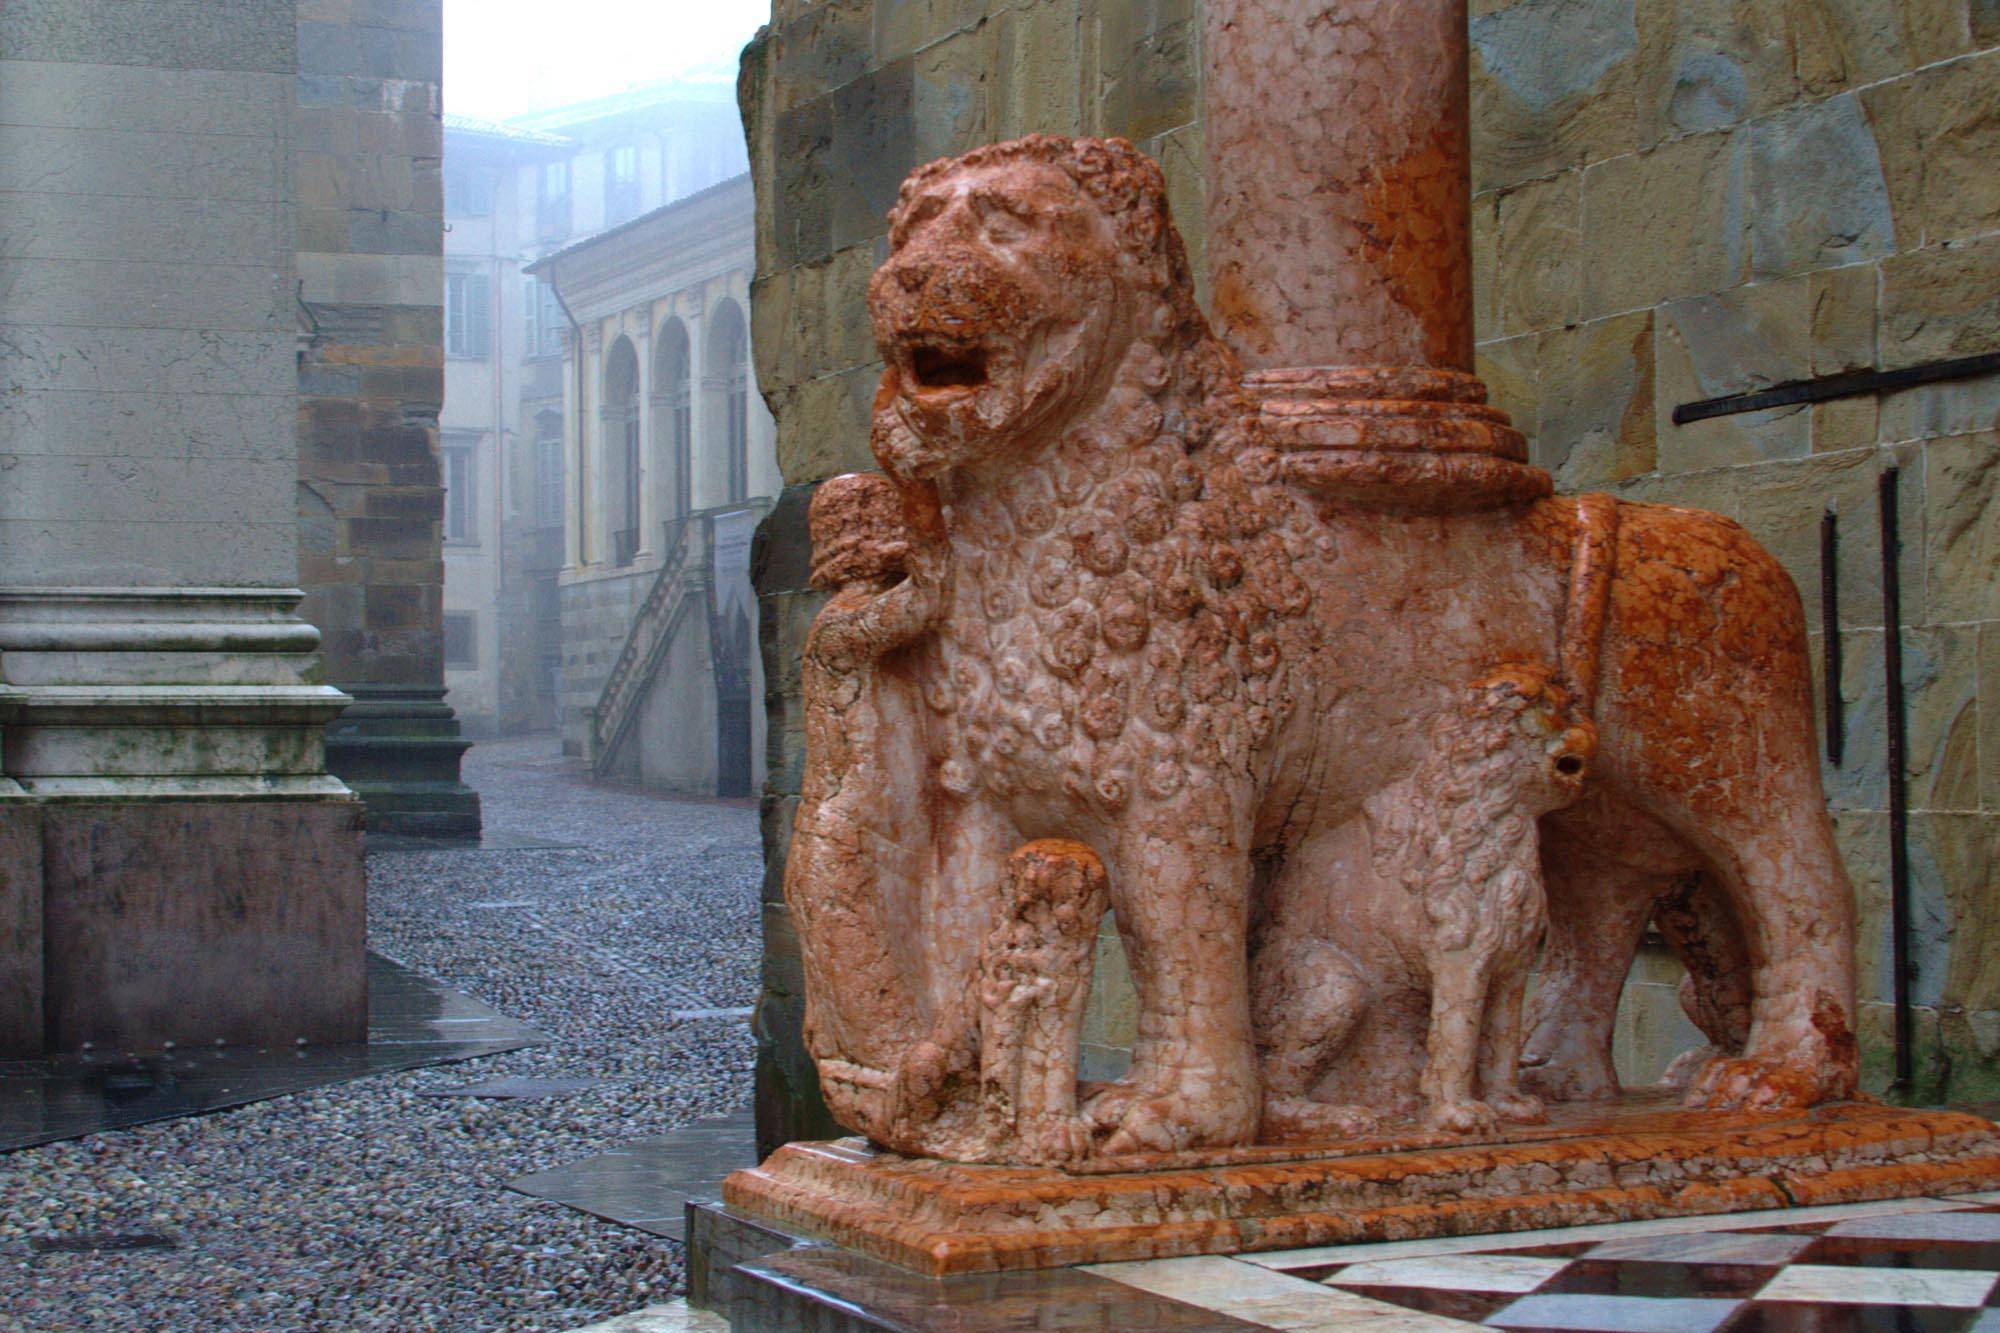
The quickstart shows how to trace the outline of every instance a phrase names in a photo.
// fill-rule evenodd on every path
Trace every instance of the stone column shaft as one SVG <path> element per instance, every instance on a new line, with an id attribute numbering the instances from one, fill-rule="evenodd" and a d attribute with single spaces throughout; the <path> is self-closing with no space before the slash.
<path id="1" fill-rule="evenodd" d="M 1251 369 L 1311 366 L 1414 366 L 1469 372 L 1472 366 L 1468 71 L 1466 0 L 1209 0 L 1206 10 L 1208 192 L 1211 223 L 1208 245 L 1216 313 L 1223 332 Z"/>
<path id="2" fill-rule="evenodd" d="M 1248 370 L 1245 382 L 1294 483 L 1338 501 L 1408 510 L 1479 509 L 1537 499 L 1551 490 L 1548 474 L 1527 464 L 1526 444 L 1473 374 L 1466 0 L 1206 0 L 1205 21 L 1208 247 L 1216 320 Z"/>

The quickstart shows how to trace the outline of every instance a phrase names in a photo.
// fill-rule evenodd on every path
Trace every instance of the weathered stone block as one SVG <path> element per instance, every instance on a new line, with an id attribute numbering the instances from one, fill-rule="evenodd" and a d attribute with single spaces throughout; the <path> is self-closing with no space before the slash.
<path id="1" fill-rule="evenodd" d="M 1580 173 L 1568 172 L 1502 192 L 1498 202 L 1499 315 L 1501 328 L 1510 335 L 1575 323 L 1580 317 L 1582 295 L 1581 250 Z"/>
<path id="2" fill-rule="evenodd" d="M 782 395 L 778 417 L 778 455 L 784 475 L 800 484 L 813 483 L 844 472 L 870 469 L 875 465 L 869 450 L 870 413 L 881 367 L 874 362 L 805 381 Z"/>
<path id="3" fill-rule="evenodd" d="M 1790 103 L 1796 90 L 1795 75 L 1787 31 L 1789 17 L 1783 5 L 1739 3 L 1735 0 L 1656 0 L 1636 6 L 1641 49 L 1638 59 L 1638 121 L 1640 142 L 1648 144 L 1694 132 L 1722 128 Z"/>
<path id="4" fill-rule="evenodd" d="M 1659 464 L 1663 471 L 1683 471 L 1804 455 L 1810 451 L 1811 412 L 1802 404 L 1675 425 L 1670 414 L 1680 404 L 1746 392 L 1809 375 L 1810 284 L 1802 278 L 1755 285 L 1669 303 L 1657 311 L 1658 396 L 1656 418 Z"/>
<path id="5" fill-rule="evenodd" d="M 1816 454 L 1867 447 L 1879 439 L 1880 421 L 1880 406 L 1878 395 L 1869 394 L 1830 400 L 1811 405 L 1811 448 Z"/>
<path id="6" fill-rule="evenodd" d="M 1517 337 L 1484 343 L 1477 347 L 1475 371 L 1486 385 L 1490 402 L 1508 413 L 1514 425 L 1533 441 L 1538 437 L 1541 399 L 1539 377 L 1538 348 L 1542 338 L 1538 335 L 1527 334 Z"/>
<path id="7" fill-rule="evenodd" d="M 1199 22 L 1190 0 L 1146 0 L 1142 3 L 1109 6 L 1099 19 L 1097 93 L 1090 106 L 1102 131 L 1138 141 L 1196 120 L 1200 113 Z"/>
<path id="8" fill-rule="evenodd" d="M 2000 434 L 1986 433 L 1930 442 L 1923 447 L 1924 544 L 1922 550 L 1929 596 L 1928 619 L 1941 622 L 2000 621 Z M 1996 696 L 2000 696 L 2000 680 L 1996 680 Z"/>
<path id="9" fill-rule="evenodd" d="M 1540 369 L 1541 407 L 1532 460 L 1555 474 L 1559 489 L 1574 490 L 1600 486 L 1654 470 L 1655 462 L 1654 400 L 1654 317 L 1649 310 L 1540 334 L 1535 357 Z"/>
<path id="10" fill-rule="evenodd" d="M 807 6 L 794 17 L 784 18 L 774 13 L 772 28 L 774 111 L 781 116 L 797 104 L 811 99 L 863 75 L 874 61 L 871 0 L 827 0 Z"/>
<path id="11" fill-rule="evenodd" d="M 989 139 L 994 68 L 994 26 L 982 25 L 955 35 L 916 54 L 913 60 L 912 111 L 912 159 L 919 163 L 965 151 Z"/>
<path id="12" fill-rule="evenodd" d="M 1789 5 L 1790 40 L 1802 90 L 1807 96 L 1820 96 L 1895 77 L 1905 71 L 1973 48 L 1972 19 L 1964 0 L 1905 0 L 1889 6 L 1868 0 L 1812 0 Z"/>
<path id="13" fill-rule="evenodd" d="M 1499 191 L 1477 195 L 1471 201 L 1472 298 L 1475 343 L 1501 337 L 1500 305 L 1499 236 Z"/>
<path id="14" fill-rule="evenodd" d="M 1893 251 L 1897 242 L 1887 187 L 1873 137 L 1859 100 L 1851 94 L 1801 106 L 1758 120 L 1750 128 L 1752 150 L 1750 175 L 1753 272 L 1762 279 L 1878 258 Z"/>
<path id="15" fill-rule="evenodd" d="M 827 157 L 829 226 L 828 244 L 836 251 L 887 234 L 887 213 L 894 203 L 903 178 L 916 166 L 912 112 L 914 98 L 914 61 L 906 57 L 867 72 L 834 92 L 829 101 L 833 143 Z"/>
<path id="16" fill-rule="evenodd" d="M 1077 0 L 1035 0 L 999 13 L 996 55 L 999 84 L 996 102 L 995 137 L 1005 139 L 1034 132 L 1072 134 L 1082 131 L 1081 59 Z"/>
<path id="17" fill-rule="evenodd" d="M 1934 811 L 1975 811 L 1978 807 L 1978 689 L 1976 632 L 1972 627 L 1932 625 L 1904 631 L 1904 682 L 1907 702 L 1906 783 L 1910 808 Z"/>
<path id="18" fill-rule="evenodd" d="M 876 0 L 871 7 L 873 24 L 872 53 L 876 60 L 885 61 L 929 47 L 947 37 L 978 25 L 989 7 L 980 0 Z"/>
<path id="19" fill-rule="evenodd" d="M 0 803 L 0 1059 L 33 1057 L 42 1054 L 44 1038 L 44 978 L 42 816 L 40 807 L 23 803 Z"/>
<path id="20" fill-rule="evenodd" d="M 364 1039 L 366 1024 L 364 913 L 360 804 L 340 801 L 305 804 L 252 802 L 50 806 L 45 810 L 44 860 L 48 1030 L 51 1050 L 74 1051 L 86 1040 L 113 1049 L 226 1040 L 233 1043 L 349 1042 Z"/>
<path id="21" fill-rule="evenodd" d="M 1879 273 L 1871 264 L 1817 271 L 1810 276 L 1811 374 L 1819 376 L 1876 366 L 1876 310 Z"/>
<path id="22" fill-rule="evenodd" d="M 1979 728 L 1980 808 L 1987 813 L 2000 812 L 2000 689 L 1996 689 L 1995 682 L 2000 682 L 2000 622 L 1989 621 L 1976 626 L 1977 669 L 1980 682 Z"/>
<path id="23" fill-rule="evenodd" d="M 2000 818 L 1979 814 L 1931 814 L 1913 818 L 1911 856 L 1912 879 L 1935 876 L 1948 896 L 1950 946 L 1948 966 L 1937 980 L 1943 1002 L 1955 1008 L 1990 1012 L 2000 1007 Z M 1991 1023 L 1983 1023 L 1985 1042 L 1995 1035 Z M 1983 1053 L 1990 1061 L 1996 1052 L 1989 1048 Z"/>
<path id="24" fill-rule="evenodd" d="M 1733 287 L 1749 275 L 1749 223 L 1743 211 L 1748 183 L 1749 138 L 1743 130 L 1700 135 L 1665 144 L 1654 150 L 1597 163 L 1584 171 L 1582 190 L 1582 317 L 1589 319 L 1678 297 Z"/>
<path id="25" fill-rule="evenodd" d="M 1881 362 L 1887 368 L 2000 349 L 2000 235 L 1950 248 L 1928 248 L 1896 256 L 1882 264 L 1881 321 Z"/>
<path id="26" fill-rule="evenodd" d="M 228 22 L 216 22 L 210 0 L 158 0 L 138 7 L 123 0 L 13 0 L 0 11 L 0 50 L 11 59 L 66 62 L 78 65 L 118 64 L 172 69 L 251 70 L 290 75 L 296 68 L 296 22 L 291 0 L 241 0 L 230 8 Z"/>
<path id="27" fill-rule="evenodd" d="M 1639 40 L 1635 0 L 1519 0 L 1478 15 L 1470 21 L 1474 190 L 1500 187 L 1633 150 L 1638 144 L 1636 81 Z"/>

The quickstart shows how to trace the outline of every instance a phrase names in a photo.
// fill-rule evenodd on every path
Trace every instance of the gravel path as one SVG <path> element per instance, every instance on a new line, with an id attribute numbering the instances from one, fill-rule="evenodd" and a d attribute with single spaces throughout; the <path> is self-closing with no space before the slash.
<path id="1" fill-rule="evenodd" d="M 673 1010 L 749 1006 L 758 960 L 756 815 L 750 804 L 671 800 L 586 786 L 546 738 L 477 746 L 467 759 L 467 778 L 482 792 L 487 828 L 578 845 L 572 850 L 401 853 L 370 858 L 370 947 L 542 1029 L 554 1044 L 474 1061 L 360 1080 L 216 1115 L 157 1124 L 0 1156 L 0 1329 L 47 1333 L 75 1329 L 267 1333 L 297 1329 L 561 1330 L 661 1300 L 683 1284 L 681 1246 L 503 1190 L 504 1181 L 748 1103 L 753 1049 L 744 1018 L 670 1020 Z M 579 1076 L 612 1081 L 596 1091 L 531 1101 L 420 1098 L 418 1093 L 506 1075 Z M 174 1251 L 24 1254 L 26 1237 L 77 1231 L 163 1231 L 181 1243 Z"/>

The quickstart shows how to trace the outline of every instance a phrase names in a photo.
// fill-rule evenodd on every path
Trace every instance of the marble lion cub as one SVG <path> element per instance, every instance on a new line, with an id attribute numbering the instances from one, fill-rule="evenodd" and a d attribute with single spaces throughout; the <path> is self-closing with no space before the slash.
<path id="1" fill-rule="evenodd" d="M 1302 849 L 1316 873 L 1285 877 L 1297 890 L 1270 903 L 1253 955 L 1252 986 L 1264 1087 L 1265 1139 L 1364 1133 L 1381 1117 L 1421 1112 L 1431 1127 L 1461 1132 L 1491 1129 L 1496 1120 L 1537 1122 L 1543 1108 L 1517 1085 L 1523 992 L 1546 921 L 1537 817 L 1576 800 L 1596 744 L 1594 726 L 1572 712 L 1564 692 L 1543 666 L 1510 663 L 1467 687 L 1461 707 L 1444 709 L 1431 724 L 1427 748 L 1411 773 L 1366 801 L 1359 816 L 1322 834 Z"/>

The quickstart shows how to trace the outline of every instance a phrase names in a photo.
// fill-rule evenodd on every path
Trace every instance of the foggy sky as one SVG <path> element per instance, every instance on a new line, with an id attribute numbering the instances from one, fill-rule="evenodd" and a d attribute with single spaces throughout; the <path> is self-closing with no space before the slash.
<path id="1" fill-rule="evenodd" d="M 446 0 L 444 11 L 444 107 L 450 113 L 498 119 L 596 97 L 635 85 L 671 78 L 711 79 L 733 93 L 738 52 L 770 14 L 770 0 Z"/>

